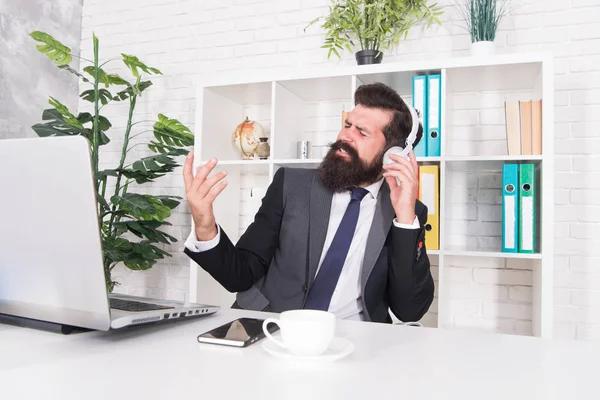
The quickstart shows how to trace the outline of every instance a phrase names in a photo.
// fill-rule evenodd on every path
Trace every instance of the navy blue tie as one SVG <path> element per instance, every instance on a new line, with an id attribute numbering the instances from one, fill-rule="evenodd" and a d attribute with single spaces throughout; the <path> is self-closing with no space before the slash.
<path id="1" fill-rule="evenodd" d="M 366 189 L 358 187 L 352 189 L 351 200 L 347 208 L 317 275 L 310 289 L 304 308 L 327 311 L 345 261 L 357 224 L 360 208 L 360 204 L 363 198 L 368 192 Z"/>

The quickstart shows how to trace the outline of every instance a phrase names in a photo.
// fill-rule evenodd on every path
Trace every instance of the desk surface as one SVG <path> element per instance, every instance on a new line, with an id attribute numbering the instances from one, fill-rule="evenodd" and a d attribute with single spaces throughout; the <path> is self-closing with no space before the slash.
<path id="1" fill-rule="evenodd" d="M 273 357 L 264 351 L 260 342 L 243 349 L 197 343 L 198 334 L 241 316 L 265 317 L 273 314 L 224 309 L 213 316 L 164 324 L 142 326 L 108 332 L 89 332 L 66 335 L 0 324 L 0 397 L 8 399 L 108 399 L 112 398 L 149 399 L 281 399 L 374 399 L 379 398 L 464 399 L 558 399 L 599 398 L 598 387 L 600 344 L 544 340 L 537 338 L 348 321 L 338 321 L 337 335 L 351 340 L 355 345 L 354 354 L 334 362 L 286 360 Z"/>

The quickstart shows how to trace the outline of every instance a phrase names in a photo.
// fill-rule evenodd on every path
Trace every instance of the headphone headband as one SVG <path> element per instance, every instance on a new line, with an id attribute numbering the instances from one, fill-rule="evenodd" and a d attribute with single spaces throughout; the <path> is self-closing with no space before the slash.
<path id="1" fill-rule="evenodd" d="M 406 140 L 405 150 L 406 154 L 413 149 L 413 144 L 416 139 L 417 134 L 419 125 L 419 118 L 417 113 L 415 109 L 410 105 L 405 103 L 409 110 L 412 118 L 412 126 L 411 131 L 408 136 Z"/>

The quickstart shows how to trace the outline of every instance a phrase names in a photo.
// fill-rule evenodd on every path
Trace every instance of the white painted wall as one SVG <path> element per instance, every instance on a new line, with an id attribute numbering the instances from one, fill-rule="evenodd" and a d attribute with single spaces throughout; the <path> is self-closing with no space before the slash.
<path id="1" fill-rule="evenodd" d="M 194 84 L 202 79 L 259 69 L 268 70 L 326 65 L 334 68 L 340 64 L 355 63 L 350 53 L 342 61 L 326 59 L 326 51 L 318 47 L 322 44 L 321 32 L 315 27 L 304 33 L 307 22 L 327 11 L 328 0 L 85 0 L 83 12 L 82 56 L 90 57 L 92 31 L 100 38 L 102 56 L 106 59 L 117 56 L 122 52 L 139 56 L 145 62 L 162 70 L 164 74 L 144 96 L 137 119 L 151 119 L 160 111 L 177 118 L 194 130 L 195 93 Z M 500 52 L 553 51 L 555 58 L 556 213 L 555 268 L 555 337 L 568 339 L 600 340 L 600 214 L 600 155 L 600 55 L 600 3 L 596 0 L 514 0 L 511 17 L 504 22 L 497 39 Z M 455 325 L 492 331 L 531 334 L 531 265 L 509 260 L 490 261 L 456 258 L 447 271 Z M 175 213 L 171 233 L 182 240 L 172 248 L 175 256 L 148 272 L 131 272 L 121 269 L 117 272 L 123 283 L 119 290 L 133 293 L 183 299 L 188 295 L 188 260 L 181 252 L 183 241 L 189 232 L 189 215 L 184 203 Z M 469 39 L 460 26 L 455 10 L 447 7 L 442 26 L 424 32 L 415 28 L 394 54 L 385 54 L 384 62 L 424 59 L 433 55 L 457 56 L 469 53 Z M 449 119 L 456 125 L 473 123 L 495 125 L 500 111 L 495 104 L 490 110 L 469 111 L 469 103 L 483 101 L 499 94 L 478 93 L 451 99 Z M 154 192 L 184 195 L 180 175 L 179 171 L 151 188 Z M 497 178 L 480 176 L 476 179 L 457 179 L 481 195 L 498 183 Z M 473 219 L 497 224 L 498 216 L 489 214 L 484 204 L 471 211 Z M 125 124 L 124 109 L 113 109 L 105 111 L 113 123 L 115 132 Z M 103 163 L 113 163 L 116 155 L 109 150 L 103 154 Z M 248 203 L 242 226 L 251 220 L 253 207 Z M 247 192 L 251 185 L 244 185 L 242 194 Z M 455 3 L 445 0 L 441 4 Z"/>

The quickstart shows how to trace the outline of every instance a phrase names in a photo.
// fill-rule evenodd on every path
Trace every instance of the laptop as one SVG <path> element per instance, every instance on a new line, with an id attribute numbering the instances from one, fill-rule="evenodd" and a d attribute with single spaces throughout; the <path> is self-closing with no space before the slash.
<path id="1" fill-rule="evenodd" d="M 2 216 L 0 223 L 0 314 L 20 317 L 72 327 L 106 330 L 161 321 L 211 315 L 218 311 L 220 307 L 179 301 L 171 301 L 108 293 L 105 282 L 96 197 L 89 145 L 85 138 L 78 136 L 55 137 L 0 140 L 0 208 Z"/>

